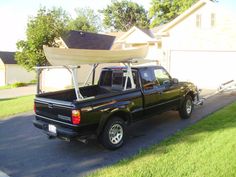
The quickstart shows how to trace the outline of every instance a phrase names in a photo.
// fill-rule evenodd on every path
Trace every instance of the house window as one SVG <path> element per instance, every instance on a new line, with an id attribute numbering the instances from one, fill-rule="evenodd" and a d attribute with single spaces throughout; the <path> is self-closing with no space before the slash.
<path id="1" fill-rule="evenodd" d="M 196 26 L 197 28 L 201 28 L 201 16 L 202 15 L 198 14 L 196 16 Z"/>
<path id="2" fill-rule="evenodd" d="M 211 27 L 214 27 L 215 25 L 215 14 L 213 12 L 211 15 Z"/>

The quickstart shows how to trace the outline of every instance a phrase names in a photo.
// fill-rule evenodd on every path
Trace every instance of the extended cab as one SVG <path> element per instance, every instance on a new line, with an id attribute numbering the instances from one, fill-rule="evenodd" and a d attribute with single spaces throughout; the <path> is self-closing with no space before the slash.
<path id="1" fill-rule="evenodd" d="M 100 141 L 106 148 L 113 149 L 117 149 L 123 145 L 126 134 L 127 126 L 136 121 L 151 117 L 147 115 L 161 113 L 170 110 L 178 110 L 181 118 L 185 119 L 190 117 L 193 110 L 193 102 L 198 93 L 196 86 L 188 82 L 180 82 L 176 79 L 173 79 L 163 67 L 159 66 L 143 66 L 141 67 L 132 67 L 132 77 L 127 77 L 128 72 L 127 67 L 109 67 L 102 70 L 98 84 L 79 88 L 79 93 L 83 99 L 77 99 L 75 89 L 70 89 L 61 91 L 37 94 L 35 100 L 35 116 L 34 125 L 38 128 L 42 129 L 49 137 L 57 137 L 66 140 L 85 140 L 92 135 L 96 135 Z"/>

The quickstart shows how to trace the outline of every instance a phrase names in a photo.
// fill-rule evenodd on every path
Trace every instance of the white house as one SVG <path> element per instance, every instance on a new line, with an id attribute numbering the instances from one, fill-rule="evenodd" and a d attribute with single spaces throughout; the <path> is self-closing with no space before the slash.
<path id="1" fill-rule="evenodd" d="M 230 80 L 236 80 L 236 69 L 234 69 L 236 62 L 236 17 L 235 13 L 228 10 L 209 0 L 199 0 L 199 1 L 179 16 L 167 24 L 156 27 L 150 30 L 145 30 L 135 27 L 132 28 L 116 39 L 114 44 L 115 48 L 119 47 L 124 49 L 126 48 L 147 45 L 149 46 L 149 52 L 145 59 L 158 60 L 159 64 L 165 67 L 172 75 L 180 80 L 185 80 L 193 82 L 202 88 L 217 88 L 221 84 Z"/>
<path id="2" fill-rule="evenodd" d="M 0 86 L 5 86 L 3 85 L 11 84 L 17 82 L 28 82 L 34 79 L 35 79 L 35 73 L 33 72 L 27 72 L 27 70 L 22 67 L 23 66 L 18 65 L 14 58 L 15 52 L 0 52 Z"/>
<path id="3" fill-rule="evenodd" d="M 203 88 L 217 88 L 222 83 L 232 80 L 236 80 L 236 31 L 236 17 L 235 13 L 225 9 L 212 1 L 206 0 L 200 0 L 186 11 L 155 33 L 156 37 L 161 38 L 161 44 L 163 52 L 163 65 L 168 69 L 173 76 L 178 78 L 181 80 L 187 80 L 192 81 Z"/>

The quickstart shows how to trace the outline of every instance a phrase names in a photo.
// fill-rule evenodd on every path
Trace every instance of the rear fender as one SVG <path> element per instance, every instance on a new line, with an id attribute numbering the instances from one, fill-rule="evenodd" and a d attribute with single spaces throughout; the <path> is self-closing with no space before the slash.
<path id="1" fill-rule="evenodd" d="M 119 117 L 123 119 L 127 125 L 131 123 L 131 116 L 130 112 L 129 112 L 126 110 L 115 110 L 106 115 L 102 116 L 97 129 L 97 135 L 101 135 L 99 134 L 103 131 L 104 127 L 110 118 L 115 117 Z"/>

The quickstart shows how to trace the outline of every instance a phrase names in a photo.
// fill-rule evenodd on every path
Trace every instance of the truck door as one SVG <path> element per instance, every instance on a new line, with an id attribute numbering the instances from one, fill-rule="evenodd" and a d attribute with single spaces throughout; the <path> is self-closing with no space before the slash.
<path id="1" fill-rule="evenodd" d="M 178 105 L 179 105 L 180 97 L 180 88 L 179 84 L 173 83 L 172 79 L 168 73 L 165 69 L 160 67 L 159 69 L 158 67 L 154 69 L 154 74 L 156 79 L 159 84 L 158 86 L 159 90 L 161 93 L 160 97 L 162 105 L 160 106 L 159 107 L 164 110 L 167 110 Z"/>
<path id="2" fill-rule="evenodd" d="M 162 103 L 162 97 L 161 95 L 163 91 L 163 88 L 159 87 L 159 84 L 156 78 L 155 79 L 154 69 L 156 68 L 152 67 L 145 67 L 147 68 L 142 68 L 138 71 L 140 71 L 141 82 L 143 90 L 144 99 L 143 102 L 145 113 L 151 113 L 158 112 L 159 108 Z"/>

